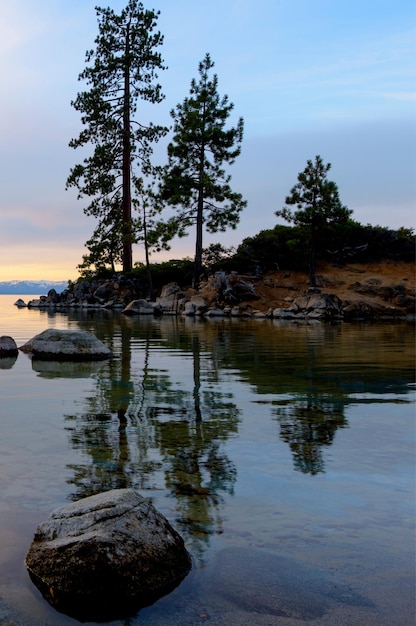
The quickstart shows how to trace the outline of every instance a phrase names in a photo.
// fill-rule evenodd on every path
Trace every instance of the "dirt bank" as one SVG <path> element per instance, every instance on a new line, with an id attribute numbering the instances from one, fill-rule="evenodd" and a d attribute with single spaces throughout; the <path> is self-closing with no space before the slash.
<path id="1" fill-rule="evenodd" d="M 366 302 L 375 308 L 388 306 L 397 307 L 407 313 L 414 313 L 415 301 L 415 263 L 386 261 L 382 263 L 366 264 L 353 264 L 343 267 L 339 267 L 329 264 L 320 264 L 317 269 L 317 285 L 323 292 L 336 294 L 345 303 Z M 269 308 L 287 308 L 293 300 L 305 292 L 309 285 L 307 272 L 282 270 L 266 274 L 257 279 L 246 277 L 247 282 L 252 282 L 259 299 L 245 302 L 244 306 L 248 309 L 259 310 L 266 313 Z"/>

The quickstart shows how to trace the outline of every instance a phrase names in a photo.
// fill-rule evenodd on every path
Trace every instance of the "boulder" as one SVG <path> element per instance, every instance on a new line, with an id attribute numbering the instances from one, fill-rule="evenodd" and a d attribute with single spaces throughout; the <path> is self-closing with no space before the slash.
<path id="1" fill-rule="evenodd" d="M 48 291 L 47 298 L 50 303 L 55 304 L 59 303 L 60 299 L 60 297 L 56 290 L 52 288 Z"/>
<path id="2" fill-rule="evenodd" d="M 154 309 L 151 303 L 144 299 L 136 299 L 129 303 L 122 311 L 123 314 L 128 315 L 154 315 Z"/>
<path id="3" fill-rule="evenodd" d="M 208 305 L 206 301 L 202 296 L 198 295 L 192 295 L 190 301 L 193 304 L 195 308 L 195 312 L 202 314 L 203 314 L 207 311 L 208 307 Z"/>
<path id="4" fill-rule="evenodd" d="M 108 621 L 125 617 L 169 592 L 185 577 L 191 568 L 191 559 L 180 536 L 164 516 L 157 511 L 150 502 L 133 489 L 117 489 L 82 499 L 53 511 L 48 519 L 39 525 L 26 557 L 25 563 L 32 580 L 49 602 L 57 609 L 81 621 Z"/>
<path id="5" fill-rule="evenodd" d="M 292 319 L 296 319 L 296 315 L 295 312 L 289 309 L 277 308 L 276 308 L 272 311 L 272 315 L 273 319 L 285 319 L 289 320 Z"/>
<path id="6" fill-rule="evenodd" d="M 184 310 L 182 311 L 182 315 L 185 316 L 194 316 L 196 311 L 196 308 L 194 303 L 189 301 L 187 302 L 186 302 L 184 306 Z"/>
<path id="7" fill-rule="evenodd" d="M 102 284 L 100 284 L 94 292 L 94 297 L 99 300 L 106 301 L 115 299 L 118 295 L 118 285 L 114 284 L 110 281 L 106 281 Z"/>
<path id="8" fill-rule="evenodd" d="M 0 358 L 5 357 L 16 356 L 18 353 L 18 349 L 15 340 L 9 336 L 4 335 L 0 337 Z"/>
<path id="9" fill-rule="evenodd" d="M 373 319 L 377 317 L 377 312 L 375 308 L 373 303 L 368 302 L 364 300 L 356 300 L 352 301 L 345 301 L 342 309 L 344 320 L 348 321 L 355 320 L 368 320 Z"/>
<path id="10" fill-rule="evenodd" d="M 41 298 L 35 298 L 37 299 L 32 299 L 28 301 L 27 307 L 31 309 L 32 308 L 40 308 L 42 304 L 42 302 Z"/>
<path id="11" fill-rule="evenodd" d="M 208 317 L 224 317 L 225 315 L 223 310 L 219 308 L 213 307 L 209 307 L 205 314 L 207 318 Z"/>
<path id="12" fill-rule="evenodd" d="M 15 306 L 19 308 L 23 308 L 27 307 L 27 305 L 24 301 L 23 299 L 19 298 L 14 304 Z"/>
<path id="13" fill-rule="evenodd" d="M 339 318 L 341 314 L 342 301 L 334 294 L 322 293 L 316 289 L 312 289 L 307 291 L 304 295 L 295 299 L 289 309 L 278 312 L 276 309 L 272 316 L 290 318 L 289 313 L 295 314 L 296 317 L 300 318 L 327 319 Z"/>
<path id="14" fill-rule="evenodd" d="M 167 298 L 172 296 L 176 296 L 176 298 L 182 297 L 183 294 L 181 289 L 178 284 L 179 283 L 174 282 L 170 282 L 162 287 L 160 297 L 163 298 Z"/>
<path id="15" fill-rule="evenodd" d="M 22 352 L 31 354 L 34 358 L 56 360 L 101 360 L 111 358 L 112 354 L 111 350 L 106 346 L 95 336 L 87 331 L 79 330 L 63 330 L 50 328 L 37 335 L 19 348 Z"/>
<path id="16" fill-rule="evenodd" d="M 178 294 L 174 294 L 161 298 L 163 297 L 156 298 L 155 307 L 158 307 L 162 314 L 176 314 L 179 305 L 179 301 L 177 295 Z"/>

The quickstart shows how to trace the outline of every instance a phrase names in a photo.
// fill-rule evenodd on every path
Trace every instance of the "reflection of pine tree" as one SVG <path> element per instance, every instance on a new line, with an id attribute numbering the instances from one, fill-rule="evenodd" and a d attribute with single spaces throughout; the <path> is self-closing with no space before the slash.
<path id="1" fill-rule="evenodd" d="M 176 499 L 177 517 L 175 521 L 184 535 L 187 535 L 194 548 L 193 553 L 201 555 L 203 546 L 211 534 L 222 532 L 221 505 L 222 501 L 221 492 L 232 494 L 236 477 L 236 467 L 221 450 L 219 441 L 224 437 L 222 426 L 225 418 L 217 420 L 215 413 L 205 421 L 197 421 L 192 418 L 175 420 L 174 416 L 170 421 L 158 423 L 157 428 L 159 444 L 165 469 L 165 481 L 166 487 Z M 230 421 L 235 419 L 233 412 L 227 416 Z"/>
<path id="2" fill-rule="evenodd" d="M 188 388 L 182 388 L 171 379 L 171 371 L 152 367 L 152 350 L 156 340 L 162 340 L 154 334 L 160 331 L 160 326 L 145 322 L 136 323 L 122 319 L 117 339 L 112 339 L 112 348 L 117 357 L 101 368 L 97 375 L 95 392 L 85 399 L 80 414 L 65 417 L 72 446 L 84 454 L 83 461 L 68 468 L 73 472 L 69 482 L 75 487 L 72 500 L 115 488 L 130 487 L 143 490 L 165 487 L 176 500 L 177 523 L 194 547 L 194 553 L 201 555 L 211 533 L 222 531 L 221 494 L 232 493 L 236 475 L 235 467 L 221 450 L 221 443 L 238 430 L 238 411 L 229 394 L 222 393 L 213 384 L 218 378 L 218 368 L 209 352 L 202 353 L 199 336 L 190 329 L 185 338 L 175 333 L 181 349 L 179 356 L 181 367 L 190 367 Z M 184 351 L 192 354 L 192 363 L 183 360 Z M 140 343 L 140 349 L 131 352 L 132 342 Z"/>
<path id="3" fill-rule="evenodd" d="M 304 473 L 317 474 L 325 471 L 325 465 L 322 454 L 324 446 L 328 446 L 332 444 L 337 429 L 346 427 L 346 420 L 343 411 L 343 404 L 334 399 L 323 398 L 319 396 L 310 395 L 305 399 L 291 401 L 288 405 L 278 408 L 276 413 L 280 426 L 280 438 L 289 445 L 293 453 L 295 469 Z"/>

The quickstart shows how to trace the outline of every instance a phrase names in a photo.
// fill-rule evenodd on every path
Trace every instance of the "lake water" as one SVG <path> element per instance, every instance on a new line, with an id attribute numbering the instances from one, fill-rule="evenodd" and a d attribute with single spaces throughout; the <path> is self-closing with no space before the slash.
<path id="1" fill-rule="evenodd" d="M 0 624 L 6 626 L 59 626 L 79 623 L 51 608 L 30 581 L 23 563 L 36 527 L 54 508 L 91 494 L 118 487 L 134 487 L 151 500 L 183 536 L 193 560 L 193 570 L 176 590 L 130 618 L 112 624 L 173 626 L 214 625 L 411 625 L 415 624 L 415 334 L 413 324 L 314 324 L 272 321 L 129 317 L 110 312 L 50 313 L 13 307 L 18 296 L 0 296 L 0 335 L 11 335 L 19 345 L 48 327 L 89 329 L 115 352 L 112 361 L 90 364 L 32 362 L 26 354 L 0 361 Z"/>

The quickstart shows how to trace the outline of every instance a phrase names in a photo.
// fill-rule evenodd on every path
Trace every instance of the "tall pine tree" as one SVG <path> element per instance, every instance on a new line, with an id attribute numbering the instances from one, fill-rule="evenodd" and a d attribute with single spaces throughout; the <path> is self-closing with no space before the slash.
<path id="1" fill-rule="evenodd" d="M 77 187 L 79 198 L 86 196 L 92 198 L 89 206 L 84 209 L 85 213 L 99 219 L 100 225 L 95 231 L 93 238 L 95 245 L 91 252 L 92 256 L 110 241 L 113 247 L 112 258 L 121 257 L 124 273 L 132 270 L 132 244 L 136 240 L 132 217 L 132 173 L 137 166 L 145 175 L 151 172 L 150 158 L 152 153 L 152 144 L 167 132 L 166 128 L 136 120 L 137 104 L 139 100 L 157 104 L 164 98 L 157 80 L 157 71 L 164 69 L 162 58 L 157 50 L 163 41 L 162 35 L 155 30 L 159 13 L 152 10 L 145 10 L 142 3 L 135 0 L 129 0 L 127 7 L 118 15 L 110 8 L 96 8 L 99 33 L 95 40 L 96 47 L 86 53 L 86 60 L 89 64 L 79 76 L 79 80 L 84 81 L 89 89 L 79 93 L 71 105 L 82 114 L 81 119 L 84 127 L 78 138 L 70 140 L 70 147 L 77 148 L 92 144 L 93 153 L 72 169 L 67 180 L 67 187 Z M 118 205 L 120 213 L 111 225 L 111 213 Z"/>
<path id="2" fill-rule="evenodd" d="M 235 228 L 239 220 L 240 211 L 247 205 L 240 194 L 232 191 L 230 184 L 231 176 L 226 174 L 223 168 L 224 163 L 231 165 L 240 153 L 243 134 L 243 118 L 239 119 L 236 126 L 226 130 L 225 126 L 234 106 L 225 94 L 221 99 L 218 93 L 218 79 L 216 73 L 210 78 L 210 72 L 214 65 L 208 53 L 199 65 L 199 81 L 191 80 L 190 95 L 170 113 L 174 121 L 174 136 L 168 147 L 168 163 L 165 169 L 162 191 L 162 198 L 177 209 L 176 222 L 178 235 L 183 235 L 192 226 L 196 226 L 195 261 L 193 286 L 198 287 L 202 271 L 203 229 L 204 225 L 209 232 L 225 231 L 227 227 Z"/>

